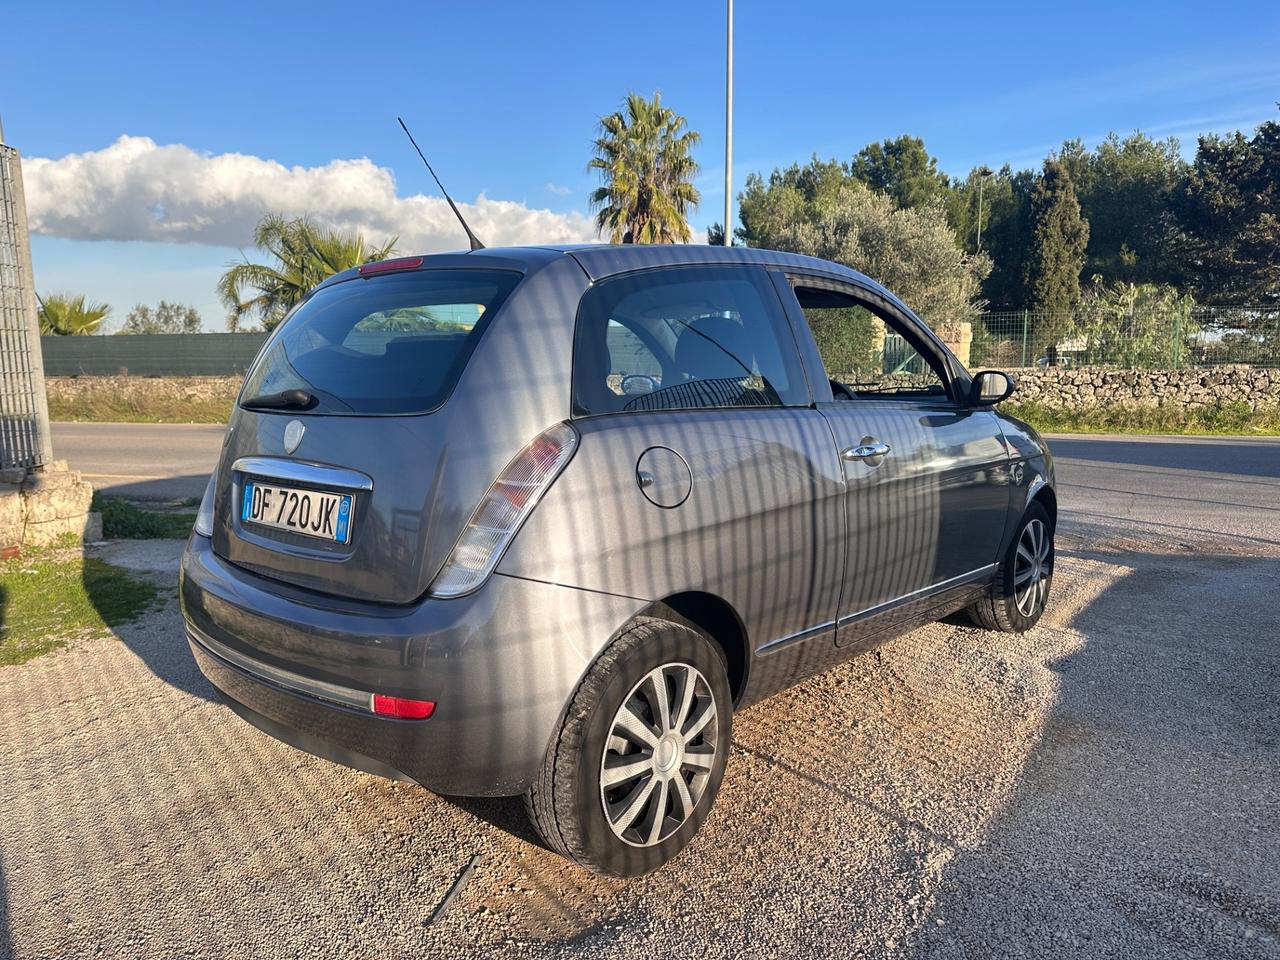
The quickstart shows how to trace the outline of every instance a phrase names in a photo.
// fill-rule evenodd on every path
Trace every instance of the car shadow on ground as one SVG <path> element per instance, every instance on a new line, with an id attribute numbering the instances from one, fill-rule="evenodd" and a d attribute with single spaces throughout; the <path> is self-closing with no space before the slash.
<path id="1" fill-rule="evenodd" d="M 189 649 L 178 601 L 178 567 L 183 541 L 169 540 L 116 541 L 105 547 L 89 547 L 89 554 L 127 571 L 133 578 L 149 582 L 158 592 L 162 605 L 145 613 L 135 621 L 116 624 L 111 631 L 157 678 L 183 692 L 207 700 L 219 700 L 216 691 L 199 670 Z M 106 592 L 112 588 L 100 578 L 85 577 L 82 583 L 89 600 L 100 613 L 110 609 L 113 598 Z"/>
<path id="2" fill-rule="evenodd" d="M 9 960 L 13 955 L 13 946 L 11 936 L 8 913 L 8 893 L 3 850 L 0 850 L 0 960 Z"/>
<path id="3" fill-rule="evenodd" d="M 1095 551 L 1085 549 L 1072 556 L 1124 566 L 1128 571 L 1077 612 L 1060 632 L 1064 652 L 1046 662 L 1059 690 L 1012 789 L 970 843 L 961 843 L 942 871 L 910 953 L 919 957 L 1019 955 L 1034 943 L 1039 957 L 1092 955 L 1277 957 L 1280 953 L 1280 829 L 1280 661 L 1272 634 L 1280 557 Z"/>
<path id="4" fill-rule="evenodd" d="M 172 571 L 149 569 L 148 547 L 155 546 L 157 552 L 174 544 L 167 541 L 133 541 L 112 545 L 128 552 L 123 557 L 107 552 L 100 554 L 108 562 L 142 565 L 143 569 L 132 569 L 133 575 L 150 580 L 159 589 L 172 595 L 173 599 L 161 610 L 146 615 L 133 623 L 120 624 L 113 628 L 115 635 L 161 681 L 185 693 L 217 703 L 223 702 L 222 697 L 200 671 L 190 651 L 177 599 L 177 571 L 175 562 Z M 469 798 L 465 797 L 440 797 L 466 812 L 519 839 L 538 846 L 543 845 L 526 818 L 522 797 Z M 108 598 L 100 592 L 102 588 L 98 582 L 86 578 L 84 585 L 91 602 L 99 609 Z M 3 623 L 3 585 L 0 585 L 0 624 Z"/>
<path id="5" fill-rule="evenodd" d="M 106 497 L 118 497 L 132 500 L 158 502 L 193 501 L 192 507 L 198 502 L 208 483 L 209 473 L 179 475 L 149 480 L 113 479 L 97 476 L 93 478 L 94 491 Z"/>

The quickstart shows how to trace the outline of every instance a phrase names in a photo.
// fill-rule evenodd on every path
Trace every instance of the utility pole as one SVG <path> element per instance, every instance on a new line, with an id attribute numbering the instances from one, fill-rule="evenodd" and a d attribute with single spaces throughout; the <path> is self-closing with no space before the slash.
<path id="1" fill-rule="evenodd" d="M 989 168 L 984 166 L 977 170 L 979 186 L 977 223 L 976 253 L 981 253 L 981 239 L 983 204 L 983 187 L 986 179 L 991 176 L 993 172 Z"/>
<path id="2" fill-rule="evenodd" d="M 726 67 L 726 136 L 725 159 L 724 212 L 724 245 L 732 246 L 732 126 L 733 104 L 733 0 L 727 0 Z"/>

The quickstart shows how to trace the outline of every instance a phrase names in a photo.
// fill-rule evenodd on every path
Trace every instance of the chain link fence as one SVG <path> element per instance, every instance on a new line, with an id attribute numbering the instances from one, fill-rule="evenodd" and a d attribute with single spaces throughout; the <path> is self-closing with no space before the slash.
<path id="1" fill-rule="evenodd" d="M 245 333 L 148 334 L 96 336 L 42 336 L 45 372 L 49 376 L 243 376 L 267 337 L 265 332 Z"/>
<path id="2" fill-rule="evenodd" d="M 1280 307 L 1238 306 L 1136 311 L 1125 314 L 1083 308 L 1072 315 L 1029 311 L 984 313 L 974 323 L 970 367 L 1008 367 L 1101 365 L 1128 368 L 1166 369 L 1231 364 L 1280 367 Z"/>

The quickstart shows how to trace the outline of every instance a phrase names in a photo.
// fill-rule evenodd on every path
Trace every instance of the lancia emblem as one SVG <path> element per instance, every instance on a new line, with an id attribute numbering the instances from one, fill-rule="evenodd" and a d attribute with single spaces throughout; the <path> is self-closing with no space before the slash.
<path id="1" fill-rule="evenodd" d="M 303 438 L 305 431 L 305 425 L 300 421 L 295 419 L 289 422 L 284 431 L 283 438 L 283 443 L 285 454 L 292 454 L 299 446 Z"/>

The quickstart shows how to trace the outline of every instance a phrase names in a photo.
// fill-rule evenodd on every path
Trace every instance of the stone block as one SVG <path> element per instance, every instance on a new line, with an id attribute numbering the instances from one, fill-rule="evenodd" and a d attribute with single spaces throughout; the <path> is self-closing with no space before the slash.
<path id="1" fill-rule="evenodd" d="M 52 544 L 67 534 L 78 535 L 82 533 L 84 525 L 84 517 L 77 517 L 59 518 L 55 517 L 39 522 L 28 522 L 25 527 L 24 536 L 24 546 L 40 547 Z"/>
<path id="2" fill-rule="evenodd" d="M 0 546 L 16 545 L 21 544 L 23 538 L 24 516 L 24 508 L 23 499 L 19 488 L 11 486 L 0 491 Z"/>

